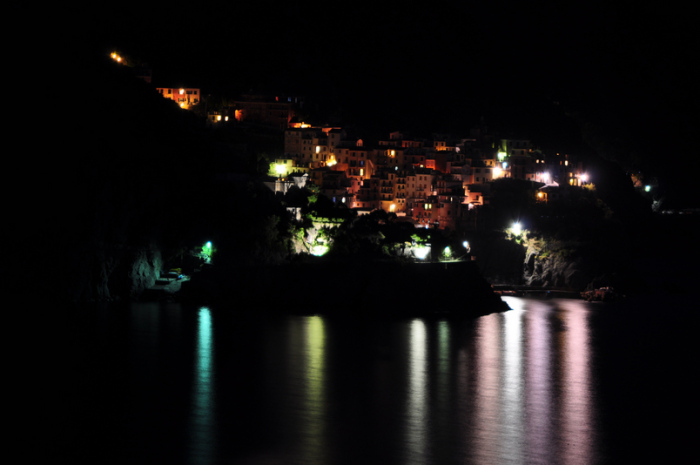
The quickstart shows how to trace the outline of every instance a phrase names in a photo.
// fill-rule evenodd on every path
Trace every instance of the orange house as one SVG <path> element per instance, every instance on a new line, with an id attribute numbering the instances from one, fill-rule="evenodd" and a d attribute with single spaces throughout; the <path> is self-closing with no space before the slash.
<path id="1" fill-rule="evenodd" d="M 188 109 L 192 106 L 196 105 L 200 102 L 201 96 L 201 91 L 197 88 L 157 88 L 157 91 L 164 97 L 175 101 L 181 108 Z"/>

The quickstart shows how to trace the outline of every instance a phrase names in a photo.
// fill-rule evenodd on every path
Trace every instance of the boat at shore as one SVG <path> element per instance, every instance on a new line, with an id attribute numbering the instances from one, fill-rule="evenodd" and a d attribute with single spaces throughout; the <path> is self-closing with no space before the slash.
<path id="1" fill-rule="evenodd" d="M 595 301 L 608 302 L 617 301 L 623 298 L 624 296 L 618 292 L 612 287 L 602 287 L 597 289 L 589 290 L 581 292 L 581 297 L 585 300 L 589 302 Z"/>

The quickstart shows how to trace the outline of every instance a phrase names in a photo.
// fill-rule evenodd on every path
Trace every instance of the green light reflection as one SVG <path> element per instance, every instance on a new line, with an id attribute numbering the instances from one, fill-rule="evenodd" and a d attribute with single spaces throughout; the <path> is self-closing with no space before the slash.
<path id="1" fill-rule="evenodd" d="M 216 446 L 215 401 L 214 378 L 215 378 L 212 322 L 210 309 L 206 307 L 199 308 L 193 385 L 192 394 L 192 407 L 190 419 L 190 452 L 194 463 L 207 463 L 213 461 Z"/>

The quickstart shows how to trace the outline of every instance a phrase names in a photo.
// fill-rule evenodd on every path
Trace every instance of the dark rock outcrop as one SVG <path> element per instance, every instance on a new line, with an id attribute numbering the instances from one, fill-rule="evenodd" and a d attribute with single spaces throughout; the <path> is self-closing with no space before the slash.
<path id="1" fill-rule="evenodd" d="M 192 280 L 183 284 L 180 299 L 200 302 L 216 302 L 231 306 L 232 311 L 266 311 L 287 313 L 370 316 L 418 316 L 441 315 L 472 317 L 509 309 L 483 277 L 474 262 L 412 264 L 389 261 L 320 261 L 316 263 L 293 264 L 249 269 L 215 269 L 193 275 Z"/>

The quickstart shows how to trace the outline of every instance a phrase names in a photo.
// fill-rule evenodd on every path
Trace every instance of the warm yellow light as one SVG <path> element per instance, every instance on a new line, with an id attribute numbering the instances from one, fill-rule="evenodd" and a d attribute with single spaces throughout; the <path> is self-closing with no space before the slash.
<path id="1" fill-rule="evenodd" d="M 286 166 L 283 164 L 276 164 L 275 167 L 275 171 L 278 173 L 276 174 L 283 175 L 286 171 Z"/>
<path id="2" fill-rule="evenodd" d="M 115 52 L 114 52 L 110 55 L 113 60 L 119 63 L 121 63 L 123 59 L 122 57 Z"/>
<path id="3" fill-rule="evenodd" d="M 179 88 L 179 94 L 182 95 L 185 93 L 185 90 L 181 88 L 180 90 Z"/>
<path id="4" fill-rule="evenodd" d="M 317 154 L 320 153 L 321 146 L 320 148 L 320 146 L 316 146 L 316 152 Z"/>
<path id="5" fill-rule="evenodd" d="M 493 177 L 496 178 L 501 176 L 503 172 L 503 171 L 501 168 L 497 167 L 493 169 Z"/>

